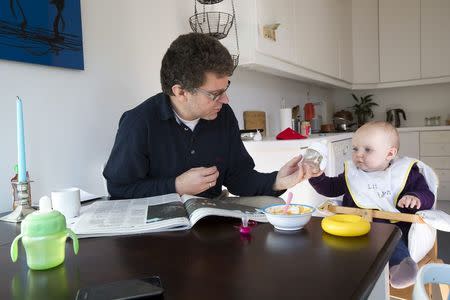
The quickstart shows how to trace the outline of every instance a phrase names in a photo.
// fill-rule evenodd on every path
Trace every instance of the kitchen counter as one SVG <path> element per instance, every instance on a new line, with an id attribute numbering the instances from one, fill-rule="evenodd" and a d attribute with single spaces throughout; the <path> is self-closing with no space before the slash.
<path id="1" fill-rule="evenodd" d="M 261 145 L 261 142 L 265 146 L 270 146 L 272 145 L 278 147 L 284 147 L 282 146 L 290 147 L 296 145 L 302 147 L 306 147 L 313 142 L 324 140 L 326 140 L 329 142 L 333 142 L 348 139 L 353 136 L 353 132 L 331 132 L 329 133 L 319 133 L 321 134 L 315 133 L 310 135 L 307 139 L 291 140 L 277 140 L 276 137 L 265 137 L 260 141 L 253 141 L 251 140 L 247 141 L 243 141 L 246 147 L 257 147 Z"/>
<path id="2" fill-rule="evenodd" d="M 277 140 L 276 137 L 266 137 L 259 141 L 247 140 L 243 143 L 247 145 L 251 144 L 255 144 L 261 143 L 268 144 L 275 143 L 279 146 L 282 144 L 290 145 L 294 144 L 307 145 L 313 141 L 319 141 L 325 139 L 330 142 L 338 141 L 350 138 L 353 136 L 354 132 L 334 132 L 330 133 L 311 134 L 309 138 L 305 139 L 289 140 Z M 406 132 L 429 131 L 435 131 L 450 130 L 450 126 L 423 126 L 421 127 L 401 127 L 396 129 L 400 132 Z"/>
<path id="3" fill-rule="evenodd" d="M 406 132 L 425 131 L 435 131 L 450 130 L 450 126 L 424 126 L 420 127 L 401 127 L 396 129 L 400 132 Z"/>

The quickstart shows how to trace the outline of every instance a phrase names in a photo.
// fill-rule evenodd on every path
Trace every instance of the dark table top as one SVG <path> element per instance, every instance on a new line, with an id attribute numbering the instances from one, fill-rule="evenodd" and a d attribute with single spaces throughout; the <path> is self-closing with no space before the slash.
<path id="1" fill-rule="evenodd" d="M 0 222 L 0 299 L 74 299 L 78 288 L 127 279 L 142 278 L 159 274 L 165 291 L 163 299 L 360 299 L 368 296 L 392 253 L 401 234 L 394 225 L 373 223 L 371 231 L 364 237 L 347 238 L 328 235 L 322 231 L 319 218 L 312 218 L 305 228 L 296 232 L 278 232 L 269 224 L 259 224 L 254 227 L 249 238 L 242 237 L 235 226 L 239 221 L 211 216 L 198 222 L 193 229 L 186 231 L 157 233 L 141 235 L 81 239 L 79 255 L 74 255 L 71 242 L 66 244 L 66 260 L 61 266 L 45 271 L 33 271 L 28 269 L 24 249 L 19 242 L 19 259 L 15 264 L 11 261 L 9 251 L 11 241 L 20 230 L 18 225 Z"/>

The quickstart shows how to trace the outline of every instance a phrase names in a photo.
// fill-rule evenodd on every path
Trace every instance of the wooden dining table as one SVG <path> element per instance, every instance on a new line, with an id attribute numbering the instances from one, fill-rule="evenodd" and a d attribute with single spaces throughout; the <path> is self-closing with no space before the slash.
<path id="1" fill-rule="evenodd" d="M 209 217 L 199 221 L 191 230 L 81 239 L 78 255 L 74 255 L 71 242 L 67 241 L 65 263 L 55 268 L 43 271 L 34 271 L 27 268 L 25 250 L 19 243 L 19 260 L 14 264 L 10 257 L 10 246 L 13 239 L 20 231 L 20 225 L 0 222 L 0 299 L 75 299 L 79 289 L 122 280 L 159 276 L 164 290 L 163 299 L 361 299 L 366 299 L 374 293 L 376 284 L 384 285 L 382 276 L 385 272 L 387 263 L 401 234 L 397 227 L 389 224 L 373 223 L 369 234 L 359 237 L 340 237 L 327 234 L 321 229 L 321 218 L 315 217 L 301 230 L 290 232 L 277 231 L 270 223 L 260 223 L 254 226 L 249 236 L 240 234 L 238 228 L 239 220 L 217 217 Z"/>

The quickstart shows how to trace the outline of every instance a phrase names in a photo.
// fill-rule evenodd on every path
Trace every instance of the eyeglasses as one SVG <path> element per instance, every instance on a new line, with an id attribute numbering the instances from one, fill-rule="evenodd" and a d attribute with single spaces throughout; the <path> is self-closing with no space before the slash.
<path id="1" fill-rule="evenodd" d="M 205 90 L 201 88 L 194 88 L 193 91 L 195 92 L 199 92 L 203 94 L 209 98 L 213 101 L 217 101 L 218 100 L 225 94 L 231 83 L 229 79 L 228 82 L 228 83 L 225 89 L 216 91 L 212 91 L 212 92 Z"/>

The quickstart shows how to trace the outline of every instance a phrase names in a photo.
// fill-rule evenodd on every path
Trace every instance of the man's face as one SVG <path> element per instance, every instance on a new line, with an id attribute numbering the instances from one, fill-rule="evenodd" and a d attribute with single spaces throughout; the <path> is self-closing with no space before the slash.
<path id="1" fill-rule="evenodd" d="M 355 165 L 361 170 L 368 172 L 385 170 L 389 166 L 389 162 L 393 159 L 392 151 L 393 147 L 389 146 L 391 142 L 388 135 L 380 128 L 372 127 L 360 129 L 355 133 L 352 142 L 353 149 L 352 154 L 352 159 Z"/>
<path id="2" fill-rule="evenodd" d="M 217 117 L 218 113 L 221 109 L 223 104 L 227 104 L 229 101 L 228 97 L 225 91 L 229 85 L 229 76 L 220 77 L 216 74 L 212 73 L 206 73 L 206 80 L 204 84 L 192 93 L 189 93 L 187 104 L 187 109 L 194 120 L 199 118 L 207 120 L 213 120 Z M 211 99 L 219 94 L 220 96 L 215 100 Z"/>

